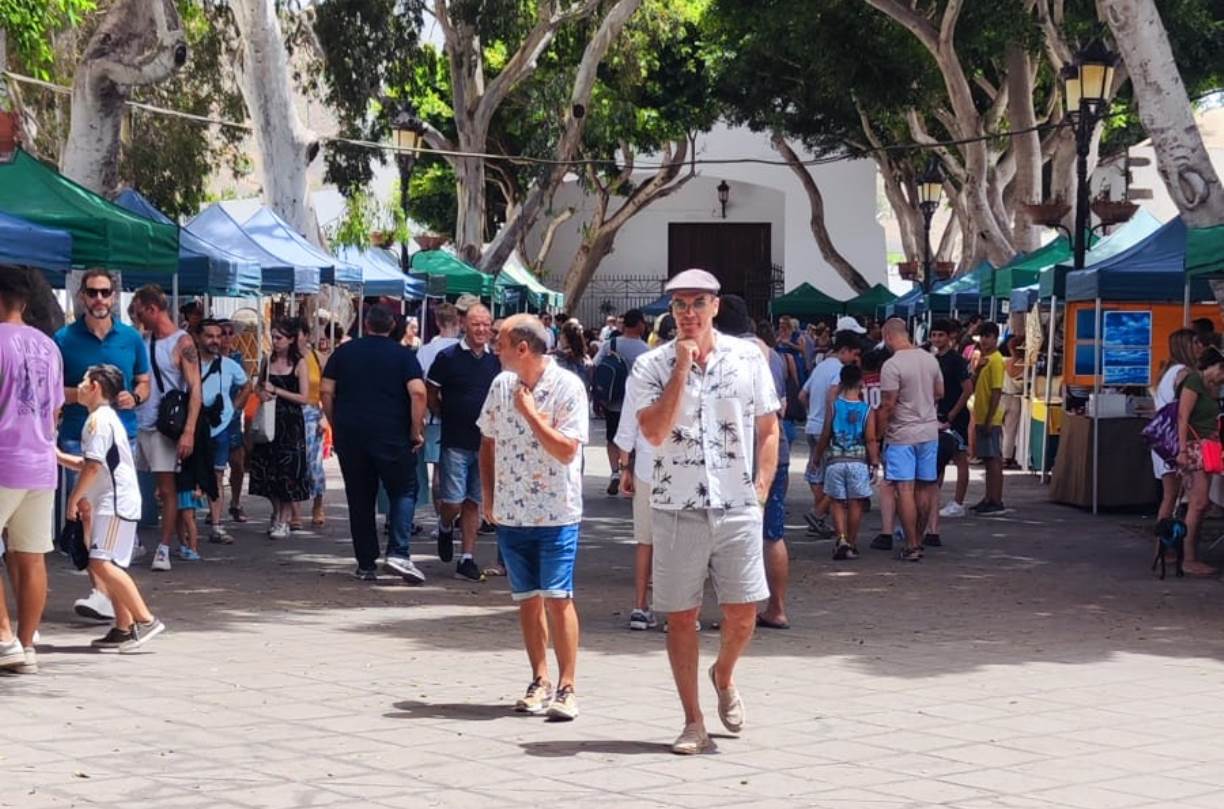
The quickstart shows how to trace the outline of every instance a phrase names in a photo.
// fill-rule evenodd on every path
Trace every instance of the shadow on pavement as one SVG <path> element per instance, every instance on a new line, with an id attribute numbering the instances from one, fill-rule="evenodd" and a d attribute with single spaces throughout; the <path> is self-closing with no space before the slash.
<path id="1" fill-rule="evenodd" d="M 468 721 L 489 721 L 518 716 L 528 717 L 529 715 L 515 713 L 505 704 L 445 703 L 434 703 L 409 700 L 394 703 L 395 711 L 383 714 L 385 717 L 395 719 L 442 719 Z"/>
<path id="2" fill-rule="evenodd" d="M 584 753 L 591 753 L 613 755 L 653 755 L 670 753 L 670 745 L 662 743 L 628 740 L 554 740 L 556 741 L 524 742 L 519 745 L 527 755 L 539 757 L 552 758 L 568 757 Z"/>

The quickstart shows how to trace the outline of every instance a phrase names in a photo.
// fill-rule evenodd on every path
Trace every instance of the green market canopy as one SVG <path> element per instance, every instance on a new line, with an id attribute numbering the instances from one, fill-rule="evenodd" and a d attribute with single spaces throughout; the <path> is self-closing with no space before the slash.
<path id="1" fill-rule="evenodd" d="M 844 303 L 825 294 L 805 282 L 783 295 L 772 301 L 771 308 L 774 316 L 789 315 L 800 317 L 808 317 L 840 314 L 844 309 Z"/>
<path id="2" fill-rule="evenodd" d="M 529 304 L 537 309 L 552 308 L 561 308 L 564 304 L 564 295 L 549 288 L 545 285 L 527 268 L 512 258 L 504 264 L 501 272 L 497 274 L 495 282 L 498 287 L 505 288 L 522 287 L 525 291 Z"/>
<path id="3" fill-rule="evenodd" d="M 424 250 L 416 253 L 411 257 L 411 268 L 413 274 L 445 279 L 445 295 L 455 295 L 468 293 L 491 299 L 494 292 L 494 278 L 464 262 L 455 256 L 442 250 Z"/>
<path id="4" fill-rule="evenodd" d="M 880 308 L 885 307 L 899 297 L 882 284 L 876 284 L 868 290 L 856 297 L 844 302 L 844 310 L 846 314 L 854 315 L 875 316 Z"/>
<path id="5" fill-rule="evenodd" d="M 1184 265 L 1188 278 L 1224 275 L 1224 224 L 1205 228 L 1192 228 L 1188 230 L 1186 238 L 1186 251 Z"/>
<path id="6" fill-rule="evenodd" d="M 1013 290 L 1031 285 L 1037 281 L 1040 273 L 1048 267 L 1071 260 L 1072 249 L 1067 236 L 1061 236 L 1041 247 L 1028 253 L 1019 255 L 995 271 L 990 285 L 983 287 L 983 293 L 989 297 L 1009 299 Z"/>
<path id="7" fill-rule="evenodd" d="M 68 232 L 72 238 L 72 264 L 79 267 L 100 267 L 116 271 L 137 270 L 173 274 L 179 264 L 179 234 L 177 225 L 155 222 L 125 210 L 68 179 L 22 150 L 17 150 L 11 162 L 0 164 L 0 211 L 39 225 Z"/>

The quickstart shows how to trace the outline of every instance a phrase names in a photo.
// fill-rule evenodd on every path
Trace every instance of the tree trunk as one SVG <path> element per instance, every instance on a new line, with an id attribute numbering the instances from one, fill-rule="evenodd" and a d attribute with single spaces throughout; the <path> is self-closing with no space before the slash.
<path id="1" fill-rule="evenodd" d="M 1011 136 L 1011 146 L 1015 167 L 1014 187 L 1010 198 L 1012 207 L 1015 212 L 1013 219 L 1013 244 L 1019 251 L 1030 252 L 1040 246 L 1040 229 L 1033 224 L 1024 209 L 1024 205 L 1041 203 L 1043 159 L 1042 161 L 1040 135 L 1036 130 L 1036 114 L 1033 101 L 1034 94 L 1032 61 L 1028 53 L 1017 44 L 1007 47 L 1007 80 L 1010 86 L 1008 98 L 1008 116 L 1010 128 L 1013 132 L 1030 129 L 1035 131 Z"/>
<path id="2" fill-rule="evenodd" d="M 307 168 L 320 151 L 316 135 L 304 126 L 297 112 L 288 58 L 276 12 L 276 0 L 233 0 L 230 4 L 242 41 L 242 57 L 238 65 L 239 84 L 253 128 L 260 155 L 263 198 L 267 205 L 300 233 L 310 238 L 317 231 L 307 180 Z"/>
<path id="3" fill-rule="evenodd" d="M 534 224 L 546 199 L 550 199 L 563 181 L 570 168 L 565 162 L 573 159 L 578 153 L 587 119 L 585 114 L 574 115 L 574 110 L 588 110 L 599 67 L 612 43 L 619 37 L 625 26 L 641 4 L 642 0 L 618 0 L 606 13 L 585 47 L 576 72 L 570 95 L 569 107 L 565 115 L 565 127 L 555 151 L 554 159 L 560 162 L 552 168 L 547 179 L 534 185 L 529 191 L 516 217 L 505 224 L 481 259 L 480 268 L 483 272 L 497 273 L 510 253 L 519 236 Z"/>
<path id="4" fill-rule="evenodd" d="M 604 227 L 596 228 L 592 227 L 574 256 L 564 277 L 563 286 L 566 306 L 572 311 L 581 300 L 589 284 L 603 259 L 612 252 L 616 230 Z"/>
<path id="5" fill-rule="evenodd" d="M 1127 67 L 1138 103 L 1141 122 L 1152 140 L 1160 174 L 1184 221 L 1190 227 L 1206 227 L 1224 223 L 1224 192 L 1204 145 L 1162 21 L 1154 0 L 1097 0 L 1100 17 L 1109 25 Z"/>
<path id="6" fill-rule="evenodd" d="M 118 180 L 118 154 L 124 106 L 130 87 L 156 83 L 166 78 L 186 62 L 188 50 L 180 18 L 172 0 L 121 0 L 111 7 L 91 39 L 75 72 L 71 100 L 71 123 L 62 161 L 62 171 L 66 176 L 93 191 L 109 196 L 115 191 Z"/>
<path id="7" fill-rule="evenodd" d="M 825 222 L 823 197 L 818 186 L 798 156 L 780 134 L 775 132 L 770 139 L 773 145 L 802 184 L 808 197 L 811 209 L 810 228 L 824 259 L 851 288 L 855 294 L 860 294 L 870 289 L 871 285 L 867 280 L 835 247 Z"/>

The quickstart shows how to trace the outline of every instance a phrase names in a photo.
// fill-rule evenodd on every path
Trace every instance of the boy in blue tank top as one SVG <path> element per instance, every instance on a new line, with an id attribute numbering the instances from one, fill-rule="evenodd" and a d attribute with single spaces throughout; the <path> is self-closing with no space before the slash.
<path id="1" fill-rule="evenodd" d="M 875 433 L 874 414 L 863 396 L 861 367 L 849 364 L 841 369 L 838 387 L 831 391 L 824 427 L 817 448 L 817 456 L 823 456 L 825 465 L 825 492 L 832 500 L 831 508 L 837 536 L 833 559 L 839 561 L 858 558 L 857 540 L 863 509 L 863 501 L 871 496 L 874 471 L 879 466 L 878 447 Z"/>

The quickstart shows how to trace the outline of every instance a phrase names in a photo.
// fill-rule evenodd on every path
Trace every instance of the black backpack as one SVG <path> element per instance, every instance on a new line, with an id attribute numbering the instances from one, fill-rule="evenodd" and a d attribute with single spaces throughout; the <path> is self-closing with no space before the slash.
<path id="1" fill-rule="evenodd" d="M 616 338 L 612 337 L 608 352 L 594 369 L 591 388 L 591 399 L 596 406 L 605 408 L 609 405 L 618 405 L 623 402 L 628 374 L 628 366 L 616 349 Z"/>

